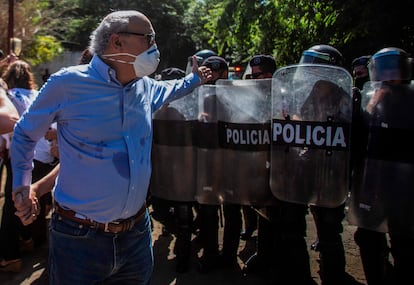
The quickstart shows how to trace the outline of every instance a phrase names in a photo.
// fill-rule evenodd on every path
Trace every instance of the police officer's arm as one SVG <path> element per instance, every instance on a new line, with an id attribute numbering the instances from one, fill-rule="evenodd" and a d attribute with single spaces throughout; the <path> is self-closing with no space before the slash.
<path id="1" fill-rule="evenodd" d="M 40 205 L 38 201 L 45 193 L 51 192 L 55 184 L 56 179 L 59 173 L 60 165 L 59 163 L 52 171 L 41 179 L 29 186 L 22 186 L 18 188 L 12 192 L 14 204 L 16 209 L 16 216 L 18 216 L 23 224 L 27 225 L 31 223 L 36 220 L 37 216 L 40 212 Z"/>
<path id="2" fill-rule="evenodd" d="M 2 134 L 12 132 L 15 124 L 19 118 L 18 112 L 17 111 L 13 104 L 7 96 L 7 95 L 4 89 L 0 87 L 0 134 Z"/>

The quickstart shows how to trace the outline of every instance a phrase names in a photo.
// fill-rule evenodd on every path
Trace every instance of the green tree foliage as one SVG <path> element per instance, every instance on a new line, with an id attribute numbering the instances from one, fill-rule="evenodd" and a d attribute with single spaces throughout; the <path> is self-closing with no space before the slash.
<path id="1" fill-rule="evenodd" d="M 49 36 L 35 35 L 31 42 L 30 42 L 28 47 L 26 48 L 25 59 L 33 66 L 46 62 L 51 61 L 56 55 L 62 53 L 63 49 L 60 43 L 53 36 Z"/>
<path id="2" fill-rule="evenodd" d="M 414 23 L 412 19 L 412 10 L 410 5 L 410 1 L 400 0 L 378 0 L 374 1 L 362 0 L 342 0 L 334 2 L 336 10 L 340 11 L 337 21 L 338 29 L 343 32 L 343 42 L 341 42 L 340 48 L 349 62 L 356 57 L 367 54 L 372 54 L 384 47 L 391 46 L 399 47 L 414 55 Z"/>
<path id="3" fill-rule="evenodd" d="M 263 53 L 274 55 L 279 66 L 295 63 L 299 60 L 302 51 L 313 45 L 322 43 L 332 45 L 339 49 L 344 55 L 348 65 L 355 57 L 366 54 L 371 54 L 386 46 L 398 46 L 413 54 L 414 30 L 411 12 L 406 1 L 400 0 L 379 0 L 375 1 L 361 0 L 254 0 L 249 1 L 239 0 L 205 0 L 194 2 L 193 8 L 199 16 L 193 17 L 191 23 L 196 23 L 197 18 L 200 25 L 191 29 L 196 33 L 190 37 L 196 42 L 196 46 L 207 44 L 214 50 L 232 62 L 241 62 L 245 61 L 254 54 Z M 195 11 L 191 11 L 190 15 L 195 15 Z"/>
<path id="4" fill-rule="evenodd" d="M 218 50 L 219 54 L 234 62 L 245 62 L 253 55 L 259 53 L 271 54 L 275 57 L 279 65 L 283 65 L 297 62 L 302 51 L 315 42 L 335 43 L 335 39 L 329 32 L 335 24 L 337 13 L 333 8 L 332 1 L 305 1 L 301 0 L 267 1 L 249 1 L 237 0 L 217 1 L 205 1 L 215 3 L 212 7 L 203 2 L 206 15 L 204 26 L 209 33 L 208 43 Z"/>
<path id="5" fill-rule="evenodd" d="M 60 39 L 64 44 L 66 48 L 77 50 L 82 50 L 89 45 L 89 35 L 96 27 L 105 15 L 113 11 L 120 10 L 138 10 L 142 12 L 150 18 L 156 32 L 156 40 L 161 53 L 161 62 L 158 70 L 172 66 L 185 68 L 187 57 L 195 49 L 189 37 L 185 36 L 186 29 L 183 24 L 183 16 L 188 7 L 188 0 L 154 0 L 156 1 L 144 0 L 137 1 L 129 0 L 110 0 L 106 1 L 94 0 L 82 1 L 84 0 L 55 0 L 50 7 L 54 19 L 53 24 L 48 27 L 54 35 L 59 35 Z"/>
<path id="6" fill-rule="evenodd" d="M 27 51 L 28 47 L 35 49 L 41 36 L 50 36 L 55 38 L 67 49 L 82 50 L 88 45 L 90 33 L 107 13 L 115 10 L 134 9 L 141 11 L 151 19 L 157 34 L 157 43 L 161 52 L 161 62 L 159 70 L 172 66 L 184 68 L 189 55 L 206 48 L 214 50 L 232 63 L 245 63 L 252 55 L 260 53 L 270 54 L 275 57 L 279 66 L 295 63 L 299 60 L 302 51 L 315 44 L 323 43 L 333 45 L 343 53 L 349 66 L 353 58 L 366 54 L 372 54 L 384 46 L 399 46 L 413 55 L 414 43 L 414 28 L 408 2 L 403 0 L 251 0 L 142 0 L 138 1 L 128 0 L 30 0 L 16 0 L 15 35 L 23 39 L 24 54 L 35 55 L 34 51 Z M 7 20 L 8 0 L 0 0 L 0 17 Z M 4 32 L 0 37 L 0 48 L 5 50 L 7 46 L 7 36 Z M 0 26 L 7 32 L 7 21 L 1 21 Z M 52 54 L 61 50 L 56 46 L 55 51 L 48 51 Z"/>

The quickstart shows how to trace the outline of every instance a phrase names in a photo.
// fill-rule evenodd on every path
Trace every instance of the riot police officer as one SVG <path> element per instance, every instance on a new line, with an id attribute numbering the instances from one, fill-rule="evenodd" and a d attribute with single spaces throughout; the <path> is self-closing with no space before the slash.
<path id="1" fill-rule="evenodd" d="M 354 235 L 354 239 L 359 247 L 361 260 L 368 285 L 381 284 L 389 284 L 389 279 L 391 274 L 392 266 L 389 260 L 389 248 L 386 233 L 361 227 L 358 227 Z M 353 60 L 351 65 L 354 82 L 354 86 L 357 88 L 356 92 L 361 92 L 365 83 L 370 81 L 369 74 L 368 65 L 371 55 L 357 57 Z M 361 147 L 362 139 L 361 134 L 367 132 L 362 130 L 364 129 L 363 124 L 359 115 L 354 116 L 354 123 L 353 135 L 354 141 L 353 145 L 356 145 L 353 150 L 352 155 L 356 161 L 360 160 L 363 155 L 359 149 Z M 354 106 L 359 109 L 361 106 Z M 362 112 L 358 109 L 358 113 Z"/>
<path id="2" fill-rule="evenodd" d="M 414 185 L 414 158 L 410 150 L 412 146 L 406 139 L 414 129 L 414 120 L 411 113 L 414 106 L 414 90 L 411 83 L 412 75 L 412 59 L 406 51 L 393 47 L 389 47 L 380 50 L 373 55 L 368 64 L 369 73 L 374 92 L 362 93 L 362 114 L 360 123 L 367 132 L 360 137 L 359 148 L 355 148 L 360 155 L 355 165 L 352 185 L 350 213 L 354 218 L 358 227 L 354 237 L 360 249 L 361 258 L 368 285 L 401 284 L 408 284 L 413 282 L 412 271 L 414 267 L 414 236 L 412 216 L 414 196 L 412 192 Z M 387 254 L 389 250 L 385 233 L 388 231 L 394 267 L 391 272 Z"/>
<path id="3" fill-rule="evenodd" d="M 152 202 L 154 210 L 153 217 L 157 219 L 165 225 L 166 229 L 176 236 L 176 241 L 174 249 L 174 252 L 176 256 L 176 272 L 181 273 L 188 272 L 190 266 L 191 252 L 191 240 L 193 231 L 200 225 L 198 214 L 195 218 L 194 216 L 193 210 L 197 210 L 198 206 L 197 201 L 174 201 L 162 199 L 154 196 L 152 198 Z M 180 78 L 185 75 L 184 71 L 174 68 L 170 68 L 162 71 L 160 80 L 168 80 Z M 155 116 L 167 115 L 171 119 L 182 120 L 181 116 L 183 116 L 176 111 L 172 113 L 173 108 L 166 106 L 166 108 L 162 108 Z M 200 66 L 207 57 L 218 55 L 214 51 L 207 49 L 203 49 L 194 54 L 197 58 L 198 63 Z M 190 55 L 186 71 L 187 73 L 191 72 L 192 66 L 192 57 Z"/>
<path id="4" fill-rule="evenodd" d="M 271 223 L 264 217 L 267 213 L 263 213 L 263 216 L 257 214 L 254 208 L 258 211 L 263 211 L 266 207 L 262 205 L 253 205 L 249 206 L 242 206 L 246 229 L 241 234 L 241 239 L 247 240 L 252 234 L 257 227 L 257 249 L 255 253 L 247 259 L 243 268 L 243 274 L 246 275 L 252 273 L 264 272 L 268 271 L 271 260 L 273 257 L 270 249 L 271 249 L 273 240 Z M 272 55 L 258 54 L 250 58 L 248 65 L 251 71 L 251 74 L 246 74 L 246 79 L 262 79 L 271 78 L 278 67 L 275 60 Z"/>
<path id="5" fill-rule="evenodd" d="M 352 68 L 352 73 L 354 81 L 354 86 L 358 88 L 360 90 L 364 89 L 363 88 L 364 83 L 370 80 L 369 78 L 368 63 L 369 60 L 371 56 L 369 55 L 364 55 L 366 56 L 361 56 L 354 59 L 351 64 Z"/>
<path id="6" fill-rule="evenodd" d="M 152 217 L 163 225 L 162 234 L 167 236 L 170 232 L 175 235 L 176 239 L 174 250 L 176 257 L 176 273 L 184 273 L 189 270 L 191 251 L 191 243 L 193 219 L 194 219 L 192 208 L 196 202 L 190 199 L 183 201 L 179 201 L 167 199 L 151 194 L 148 200 L 152 205 L 153 210 Z M 186 117 L 169 104 L 165 104 L 165 105 L 153 115 L 155 133 L 157 134 L 160 121 L 169 120 L 184 121 Z M 181 78 L 185 76 L 185 72 L 178 68 L 171 67 L 161 71 L 159 80 L 171 80 Z M 169 181 L 165 174 L 161 179 L 155 166 L 151 180 L 150 192 L 157 188 L 159 181 L 163 179 Z M 157 147 L 154 143 L 152 155 L 154 159 L 160 159 L 157 155 Z M 170 185 L 174 182 L 168 181 L 169 189 L 174 188 Z"/>
<path id="7" fill-rule="evenodd" d="M 241 206 L 236 204 L 224 202 L 223 206 L 224 220 L 223 247 L 221 253 L 219 250 L 218 232 L 219 222 L 219 213 L 221 213 L 221 205 L 204 203 L 199 203 L 197 212 L 199 221 L 200 230 L 199 234 L 203 249 L 203 254 L 199 260 L 199 271 L 202 273 L 208 273 L 218 267 L 234 267 L 238 266 L 237 259 L 237 255 L 239 243 L 239 236 L 242 224 L 241 210 Z M 206 84 L 214 85 L 218 79 L 228 79 L 228 64 L 224 58 L 217 56 L 210 56 L 202 62 L 202 66 L 207 66 L 213 71 L 213 79 Z M 199 120 L 205 122 L 210 122 L 212 118 L 216 117 L 217 110 L 221 105 L 215 101 L 217 96 L 212 95 L 204 99 L 204 112 L 199 115 Z"/>
<path id="8" fill-rule="evenodd" d="M 345 253 L 341 235 L 343 231 L 342 222 L 345 216 L 345 202 L 339 206 L 332 208 L 311 205 L 310 210 L 314 218 L 317 231 L 318 240 L 317 247 L 320 257 L 320 272 L 321 279 L 324 285 L 333 284 L 345 284 L 347 276 L 345 269 Z M 318 63 L 335 65 L 342 67 L 344 63 L 343 55 L 334 47 L 327 45 L 315 45 L 305 52 L 300 62 L 303 63 Z M 326 58 L 320 57 L 320 54 L 328 56 Z"/>
<path id="9" fill-rule="evenodd" d="M 306 216 L 308 212 L 308 197 L 302 201 L 284 200 L 280 197 L 278 205 L 272 211 L 271 218 L 275 232 L 274 256 L 276 256 L 273 270 L 277 284 L 316 284 L 311 275 L 309 255 L 305 238 L 307 228 Z M 318 239 L 317 246 L 320 257 L 320 269 L 319 274 L 324 285 L 334 284 L 332 285 L 346 284 L 347 275 L 345 271 L 345 253 L 341 235 L 343 230 L 342 223 L 345 216 L 344 210 L 345 202 L 338 206 L 326 207 L 314 205 L 309 206 L 315 221 Z M 299 63 L 304 67 L 298 67 L 296 77 L 299 82 L 303 82 L 307 72 L 317 71 L 318 67 L 308 69 L 308 65 L 330 65 L 342 67 L 344 59 L 341 53 L 334 47 L 322 44 L 313 46 L 303 52 Z M 350 95 L 342 95 L 337 85 L 327 80 L 318 80 L 301 108 L 302 120 L 313 120 L 302 116 L 307 112 L 305 104 L 310 104 L 317 115 L 329 116 L 325 112 L 319 111 L 323 102 L 332 105 L 333 109 L 338 109 L 338 105 L 344 102 L 342 98 L 347 98 L 350 103 Z M 307 153 L 307 157 L 297 161 L 301 164 L 305 163 L 304 159 L 313 160 L 315 155 L 321 156 L 318 152 L 309 153 L 306 149 L 302 150 Z M 305 189 L 296 189 L 298 193 L 307 194 Z M 329 90 L 338 90 L 336 94 L 324 93 Z M 319 96 L 317 100 L 310 97 L 312 93 Z M 305 184 L 293 184 L 297 187 L 305 187 Z M 294 114 L 285 120 L 296 119 Z M 318 165 L 309 164 L 314 170 Z M 307 173 L 291 173 L 299 176 Z M 289 192 L 295 192 L 295 189 L 286 189 Z M 304 171 L 311 170 L 306 168 L 299 168 Z M 351 78 L 348 85 L 351 90 Z M 278 160 L 278 154 L 274 159 Z M 321 185 L 325 185 L 322 180 Z M 341 116 L 336 114 L 332 116 Z"/>

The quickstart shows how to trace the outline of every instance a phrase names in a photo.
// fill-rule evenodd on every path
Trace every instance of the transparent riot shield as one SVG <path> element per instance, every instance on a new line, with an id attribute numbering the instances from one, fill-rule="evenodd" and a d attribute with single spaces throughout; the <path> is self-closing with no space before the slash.
<path id="1" fill-rule="evenodd" d="M 371 88 L 364 88 L 361 95 L 363 112 L 361 118 L 361 124 L 364 130 L 358 139 L 361 144 L 353 172 L 350 204 L 347 217 L 350 223 L 357 226 L 381 232 L 390 232 L 414 236 L 414 190 L 414 155 L 412 142 L 409 138 L 414 134 L 414 117 L 412 113 L 414 106 L 414 87 L 408 84 L 394 85 L 383 83 L 370 83 Z"/>
<path id="2" fill-rule="evenodd" d="M 202 132 L 198 138 L 205 138 L 199 142 L 198 155 L 198 174 L 197 202 L 204 204 L 219 204 L 225 202 L 246 205 L 255 205 L 261 206 L 271 204 L 273 199 L 269 186 L 270 132 L 270 113 L 271 79 L 267 80 L 220 80 L 213 86 L 206 85 L 199 88 L 201 114 L 199 118 Z"/>
<path id="3" fill-rule="evenodd" d="M 270 186 L 273 193 L 279 200 L 303 204 L 310 204 L 326 207 L 335 207 L 345 202 L 349 189 L 350 135 L 350 125 L 352 117 L 352 77 L 345 69 L 329 65 L 303 64 L 280 68 L 274 75 L 272 85 L 272 120 L 271 165 Z"/>
<path id="4" fill-rule="evenodd" d="M 193 93 L 170 103 L 165 105 L 154 114 L 153 119 L 153 124 L 152 169 L 152 173 L 150 187 L 151 195 L 168 200 L 185 202 L 190 201 L 195 201 L 196 182 L 197 172 L 197 152 L 194 143 L 194 132 L 197 123 L 198 109 L 198 104 L 197 93 L 194 91 Z"/>

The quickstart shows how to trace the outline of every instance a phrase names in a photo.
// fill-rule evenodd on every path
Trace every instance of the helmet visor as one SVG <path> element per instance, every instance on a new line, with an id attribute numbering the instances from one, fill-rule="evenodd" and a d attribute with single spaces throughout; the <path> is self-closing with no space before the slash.
<path id="1" fill-rule="evenodd" d="M 402 55 L 397 51 L 389 51 L 384 53 L 379 54 L 372 57 L 368 65 L 370 77 L 370 81 L 380 81 L 403 80 L 411 80 L 412 70 L 412 58 Z"/>
<path id="2" fill-rule="evenodd" d="M 307 50 L 303 52 L 299 64 L 305 64 L 303 63 L 312 64 L 332 64 L 329 54 L 315 51 L 313 50 Z"/>

